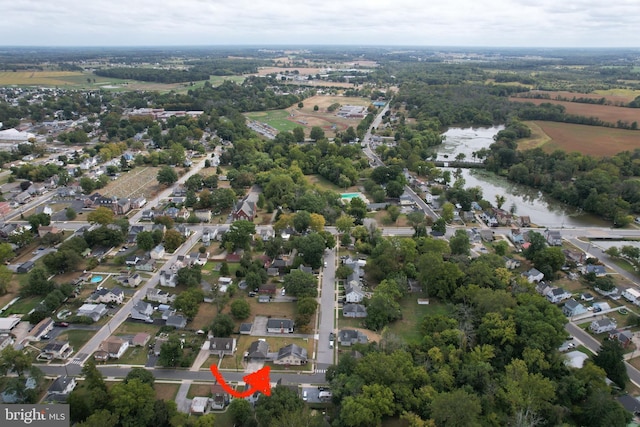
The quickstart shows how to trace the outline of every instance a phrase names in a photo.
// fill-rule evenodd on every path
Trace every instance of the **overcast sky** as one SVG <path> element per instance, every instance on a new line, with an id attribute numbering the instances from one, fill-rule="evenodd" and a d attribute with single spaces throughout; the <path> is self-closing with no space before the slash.
<path id="1" fill-rule="evenodd" d="M 640 47 L 640 0 L 440 0 L 200 0 L 0 0 L 0 45 L 66 46 L 187 45 L 231 45 L 236 44 L 283 45 L 317 44 L 447 46 L 517 46 L 580 47 Z"/>

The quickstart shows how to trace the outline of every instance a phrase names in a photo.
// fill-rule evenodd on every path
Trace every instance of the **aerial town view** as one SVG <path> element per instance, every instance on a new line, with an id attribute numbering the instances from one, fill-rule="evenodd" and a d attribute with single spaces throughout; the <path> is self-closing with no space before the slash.
<path id="1" fill-rule="evenodd" d="M 30 9 L 24 0 L 6 8 L 0 55 L 0 425 L 127 427 L 203 426 L 232 427 L 640 426 L 640 41 L 637 30 L 640 5 L 620 4 L 600 18 L 601 7 L 584 0 L 571 9 L 498 0 L 492 13 L 479 10 L 475 2 L 456 0 L 439 10 L 408 0 L 392 7 L 364 3 L 346 19 L 346 6 L 330 0 L 321 6 L 283 2 L 280 17 L 261 2 L 226 5 L 188 0 L 153 8 L 122 3 L 61 1 L 68 14 Z M 566 17 L 585 18 L 585 28 L 555 28 Z M 617 29 L 602 28 L 615 15 Z"/>

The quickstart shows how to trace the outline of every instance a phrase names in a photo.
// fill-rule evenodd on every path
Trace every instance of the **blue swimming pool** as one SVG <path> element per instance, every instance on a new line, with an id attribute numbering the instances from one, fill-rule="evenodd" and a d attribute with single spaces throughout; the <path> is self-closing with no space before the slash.
<path id="1" fill-rule="evenodd" d="M 92 282 L 90 283 L 98 283 L 102 281 L 103 279 L 103 277 L 98 275 L 99 276 L 93 276 L 90 281 Z"/>
<path id="2" fill-rule="evenodd" d="M 360 195 L 360 193 L 342 193 L 341 196 L 342 199 L 350 199 L 361 196 Z"/>

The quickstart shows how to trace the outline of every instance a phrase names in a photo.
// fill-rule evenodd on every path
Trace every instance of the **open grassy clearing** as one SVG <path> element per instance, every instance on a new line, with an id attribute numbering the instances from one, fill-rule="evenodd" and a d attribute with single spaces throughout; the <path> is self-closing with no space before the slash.
<path id="1" fill-rule="evenodd" d="M 295 128 L 300 126 L 304 127 L 304 125 L 290 120 L 290 113 L 286 110 L 271 110 L 269 111 L 246 113 L 246 115 L 249 119 L 268 124 L 270 126 L 280 131 L 291 131 Z"/>
<path id="2" fill-rule="evenodd" d="M 542 147 L 546 144 L 552 141 L 551 139 L 543 130 L 539 125 L 538 122 L 530 121 L 526 121 L 525 124 L 530 128 L 531 132 L 531 137 L 518 141 L 518 150 L 525 150 L 537 148 Z"/>
<path id="3" fill-rule="evenodd" d="M 191 399 L 195 397 L 209 397 L 211 394 L 211 384 L 192 384 L 189 389 L 187 394 L 187 398 Z"/>
<path id="4" fill-rule="evenodd" d="M 62 341 L 68 340 L 71 347 L 73 347 L 75 352 L 78 352 L 95 333 L 97 331 L 91 330 L 68 330 L 58 335 L 57 340 Z"/>
<path id="5" fill-rule="evenodd" d="M 164 383 L 160 383 L 156 382 L 154 385 L 155 394 L 157 399 L 162 400 L 174 400 L 176 396 L 180 386 L 180 384 Z"/>
<path id="6" fill-rule="evenodd" d="M 102 195 L 111 196 L 115 196 L 121 198 L 133 198 L 143 196 L 150 200 L 162 188 L 157 181 L 157 176 L 159 168 L 149 167 L 136 168 L 122 175 L 114 181 L 110 181 L 105 188 L 100 191 Z"/>
<path id="7" fill-rule="evenodd" d="M 130 346 L 123 355 L 120 359 L 110 359 L 104 363 L 111 364 L 136 365 L 145 365 L 147 361 L 148 357 L 148 351 L 147 347 L 136 347 Z"/>
<path id="8" fill-rule="evenodd" d="M 421 305 L 417 304 L 417 298 L 426 298 L 426 295 L 421 293 L 413 293 L 406 296 L 400 301 L 400 305 L 403 318 L 389 325 L 389 328 L 391 332 L 402 337 L 407 341 L 414 342 L 421 339 L 421 334 L 419 326 L 422 320 L 426 314 L 450 314 L 449 308 L 431 297 L 429 305 Z"/>
<path id="9" fill-rule="evenodd" d="M 629 130 L 554 122 L 536 121 L 533 123 L 548 137 L 548 142 L 541 142 L 547 138 L 538 133 L 534 133 L 534 143 L 527 139 L 519 140 L 519 146 L 525 149 L 534 146 L 540 146 L 545 152 L 550 153 L 558 149 L 568 152 L 578 152 L 596 157 L 611 156 L 623 151 L 632 151 L 637 148 L 640 137 L 640 132 Z"/>
<path id="10" fill-rule="evenodd" d="M 134 335 L 141 332 L 148 333 L 153 337 L 158 333 L 160 327 L 156 325 L 151 325 L 146 323 L 142 323 L 132 322 L 125 321 L 116 329 L 115 334 L 120 335 Z"/>
<path id="11" fill-rule="evenodd" d="M 635 91 L 631 89 L 610 89 L 608 90 L 597 90 L 592 93 L 580 93 L 565 91 L 535 91 L 528 94 L 537 93 L 548 95 L 550 96 L 551 100 L 555 100 L 559 95 L 559 97 L 568 99 L 579 98 L 592 99 L 599 100 L 603 98 L 612 103 L 621 103 L 625 104 L 633 100 L 640 95 L 640 91 Z M 517 96 L 521 98 L 526 98 L 527 93 L 524 93 Z"/>
<path id="12" fill-rule="evenodd" d="M 562 105 L 565 109 L 566 113 L 576 115 L 587 117 L 596 117 L 606 122 L 614 124 L 619 120 L 630 123 L 636 121 L 640 121 L 640 109 L 612 106 L 571 102 L 550 100 L 546 99 L 532 99 L 518 98 L 512 97 L 511 100 L 519 102 L 530 102 L 539 105 L 543 103 L 548 103 Z"/>
<path id="13" fill-rule="evenodd" d="M 322 190 L 326 190 L 333 191 L 337 193 L 350 192 L 354 192 L 359 191 L 359 187 L 356 185 L 350 187 L 344 188 L 338 186 L 320 175 L 315 174 L 313 175 L 305 175 L 305 178 L 310 185 L 315 186 Z"/>

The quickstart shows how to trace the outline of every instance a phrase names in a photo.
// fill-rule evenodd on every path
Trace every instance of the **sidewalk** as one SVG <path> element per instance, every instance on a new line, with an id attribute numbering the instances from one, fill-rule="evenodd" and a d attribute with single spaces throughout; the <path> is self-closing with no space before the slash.
<path id="1" fill-rule="evenodd" d="M 189 369 L 189 371 L 199 371 L 203 363 L 205 363 L 211 353 L 209 348 L 210 344 L 210 340 L 206 340 L 203 345 L 195 359 L 192 365 Z"/>

